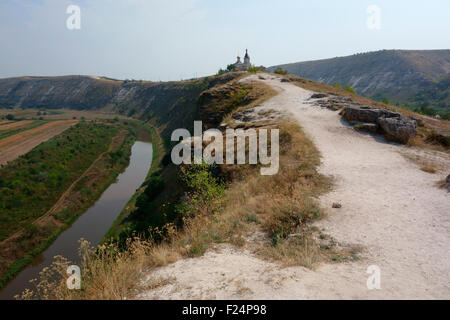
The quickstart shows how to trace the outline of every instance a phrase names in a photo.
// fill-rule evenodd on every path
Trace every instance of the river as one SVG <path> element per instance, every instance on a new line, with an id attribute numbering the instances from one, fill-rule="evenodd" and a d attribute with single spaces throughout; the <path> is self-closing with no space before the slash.
<path id="1" fill-rule="evenodd" d="M 152 159 L 152 144 L 148 142 L 138 141 L 133 144 L 129 164 L 125 171 L 118 176 L 115 182 L 108 187 L 94 205 L 83 214 L 66 230 L 40 255 L 28 266 L 24 269 L 10 282 L 4 287 L 0 293 L 0 299 L 13 299 L 14 295 L 21 293 L 24 289 L 30 287 L 30 280 L 38 277 L 39 272 L 45 267 L 50 265 L 53 261 L 54 256 L 58 255 L 63 256 L 71 261 L 78 261 L 79 238 L 87 239 L 93 246 L 99 244 L 108 230 L 137 189 L 144 181 L 150 168 Z"/>

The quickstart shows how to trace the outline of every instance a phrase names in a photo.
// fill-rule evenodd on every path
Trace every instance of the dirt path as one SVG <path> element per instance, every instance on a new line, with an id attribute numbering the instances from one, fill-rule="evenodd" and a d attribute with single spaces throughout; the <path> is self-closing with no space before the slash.
<path id="1" fill-rule="evenodd" d="M 60 120 L 56 121 L 50 122 L 36 128 L 28 130 L 0 140 L 0 165 L 5 164 L 30 151 L 38 145 L 61 133 L 79 121 L 75 120 Z"/>
<path id="2" fill-rule="evenodd" d="M 336 184 L 333 191 L 321 198 L 321 202 L 329 211 L 328 217 L 315 224 L 341 243 L 362 245 L 364 250 L 359 262 L 322 265 L 315 272 L 301 267 L 281 268 L 278 264 L 261 261 L 248 252 L 225 245 L 219 246 L 216 251 L 209 250 L 203 257 L 179 261 L 150 274 L 149 279 L 167 279 L 169 284 L 143 293 L 140 297 L 144 299 L 356 299 L 450 299 L 450 194 L 434 185 L 450 171 L 449 155 L 437 153 L 433 155 L 444 170 L 438 174 L 431 174 L 420 171 L 416 164 L 406 159 L 401 153 L 421 152 L 407 147 L 386 143 L 382 138 L 358 133 L 341 121 L 339 113 L 308 103 L 308 99 L 313 93 L 289 83 L 282 83 L 277 77 L 266 75 L 264 82 L 279 91 L 278 95 L 264 103 L 263 107 L 289 112 L 300 124 L 319 149 L 323 157 L 321 172 L 335 177 Z M 368 290 L 366 283 L 368 276 L 367 267 L 375 264 L 381 269 L 381 290 Z M 342 203 L 342 209 L 330 209 L 333 202 Z M 256 76 L 250 76 L 244 81 L 262 81 Z"/>

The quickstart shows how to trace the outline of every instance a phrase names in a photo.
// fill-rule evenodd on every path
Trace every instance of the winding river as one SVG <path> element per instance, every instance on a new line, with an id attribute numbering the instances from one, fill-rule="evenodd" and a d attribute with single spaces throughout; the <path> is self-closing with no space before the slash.
<path id="1" fill-rule="evenodd" d="M 129 164 L 125 171 L 118 176 L 115 182 L 108 187 L 94 205 L 91 207 L 73 223 L 71 227 L 66 230 L 53 242 L 51 246 L 35 259 L 33 263 L 21 271 L 18 276 L 5 286 L 0 293 L 0 299 L 13 299 L 14 295 L 18 294 L 30 286 L 29 281 L 34 278 L 37 278 L 40 271 L 45 267 L 50 265 L 53 261 L 53 257 L 57 255 L 63 256 L 71 261 L 78 261 L 79 238 L 87 239 L 93 246 L 99 244 L 108 230 L 137 189 L 143 182 L 150 168 L 152 159 L 152 144 L 148 142 L 136 141 L 132 147 L 132 151 Z"/>

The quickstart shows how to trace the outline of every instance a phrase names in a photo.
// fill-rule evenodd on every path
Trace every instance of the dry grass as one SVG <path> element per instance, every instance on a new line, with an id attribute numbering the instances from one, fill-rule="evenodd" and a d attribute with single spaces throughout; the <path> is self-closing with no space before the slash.
<path id="1" fill-rule="evenodd" d="M 420 169 L 425 172 L 433 174 L 437 172 L 436 168 L 432 165 L 425 165 L 420 168 Z"/>
<path id="2" fill-rule="evenodd" d="M 400 153 L 407 159 L 417 165 L 419 169 L 425 172 L 432 174 L 434 174 L 441 171 L 445 171 L 446 167 L 445 163 L 442 163 L 442 158 L 441 160 L 437 154 L 434 158 L 429 155 L 427 156 L 418 154 L 414 154 L 405 152 Z"/>

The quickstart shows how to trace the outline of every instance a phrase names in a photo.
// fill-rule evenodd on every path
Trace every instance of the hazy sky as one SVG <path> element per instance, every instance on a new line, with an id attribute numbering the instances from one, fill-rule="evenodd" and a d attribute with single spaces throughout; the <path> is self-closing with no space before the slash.
<path id="1" fill-rule="evenodd" d="M 242 56 L 247 48 L 254 64 L 267 66 L 284 63 L 327 58 L 383 49 L 450 49 L 450 1 L 446 0 L 339 0 L 107 0 L 0 0 L 0 77 L 28 75 L 64 75 L 68 74 L 101 75 L 122 79 L 175 80 L 213 74 L 220 68 L 234 62 L 238 54 Z M 81 10 L 81 30 L 69 30 L 65 24 L 70 15 L 65 12 L 70 4 L 78 5 Z M 380 29 L 369 29 L 366 22 L 369 16 L 367 9 L 371 4 L 380 7 Z"/>

